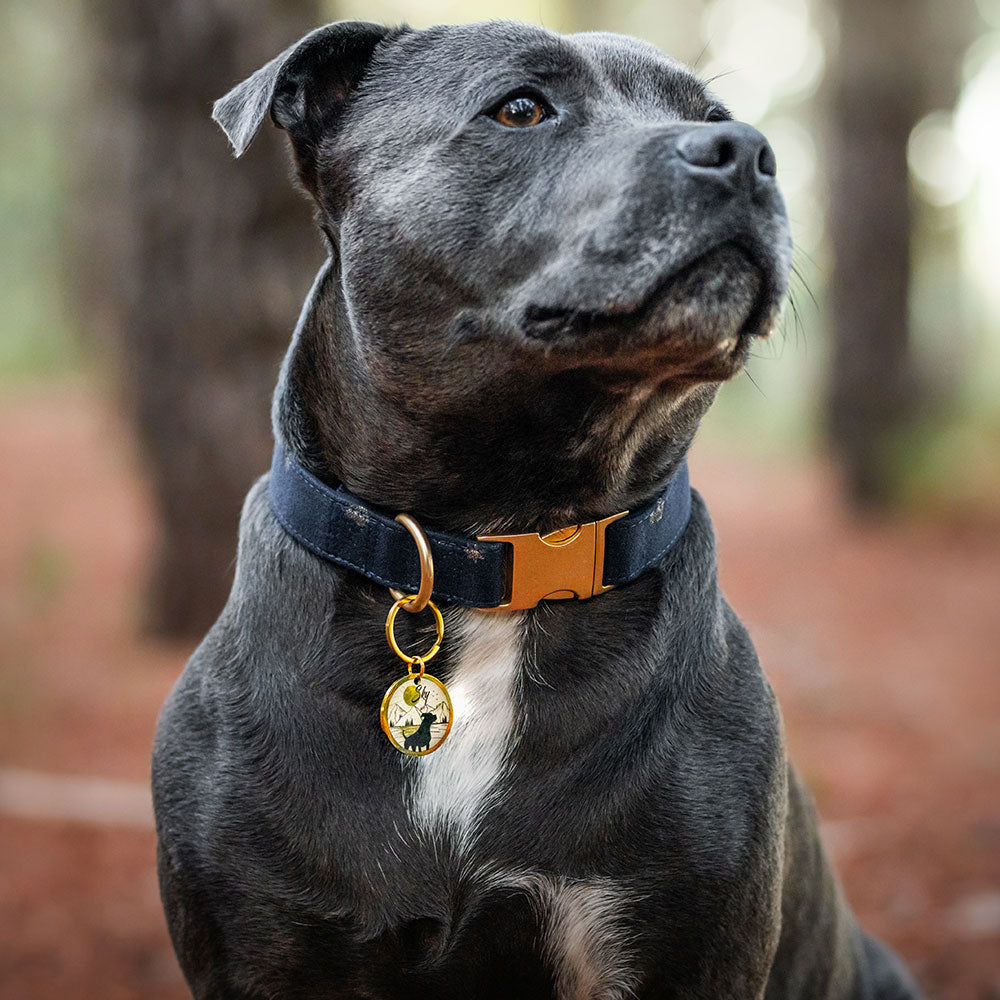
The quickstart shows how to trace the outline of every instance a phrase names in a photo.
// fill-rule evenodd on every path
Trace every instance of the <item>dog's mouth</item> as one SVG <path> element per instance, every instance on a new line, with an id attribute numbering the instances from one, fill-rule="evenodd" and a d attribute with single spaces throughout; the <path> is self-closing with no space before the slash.
<path id="1" fill-rule="evenodd" d="M 777 314 L 779 296 L 768 268 L 754 261 L 746 251 L 732 243 L 725 243 L 662 279 L 639 302 L 597 311 L 530 305 L 524 312 L 522 329 L 526 338 L 561 353 L 566 351 L 611 367 L 662 366 L 665 371 L 709 378 L 725 378 L 733 375 L 745 358 L 751 339 L 769 335 Z"/>

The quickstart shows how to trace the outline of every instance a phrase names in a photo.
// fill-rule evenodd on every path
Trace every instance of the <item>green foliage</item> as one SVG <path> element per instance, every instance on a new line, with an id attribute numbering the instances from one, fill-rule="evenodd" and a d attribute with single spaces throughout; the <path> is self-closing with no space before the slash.
<path id="1" fill-rule="evenodd" d="M 966 408 L 959 402 L 914 421 L 897 435 L 885 457 L 889 467 L 889 480 L 899 506 L 907 512 L 953 521 L 990 521 L 998 518 L 997 498 L 1000 494 L 1000 412 Z"/>
<path id="2" fill-rule="evenodd" d="M 22 572 L 22 588 L 27 604 L 39 610 L 48 608 L 56 603 L 64 591 L 70 575 L 69 555 L 61 546 L 42 536 L 32 540 L 26 551 Z"/>
<path id="3" fill-rule="evenodd" d="M 66 304 L 65 227 L 73 162 L 66 135 L 76 108 L 72 108 L 74 61 L 70 58 L 71 40 L 79 29 L 74 17 L 75 4 L 41 0 L 9 0 L 0 11 L 0 118 L 5 124 L 0 141 L 0 321 L 0 380 L 65 373 L 78 367 L 81 360 L 72 321 Z"/>

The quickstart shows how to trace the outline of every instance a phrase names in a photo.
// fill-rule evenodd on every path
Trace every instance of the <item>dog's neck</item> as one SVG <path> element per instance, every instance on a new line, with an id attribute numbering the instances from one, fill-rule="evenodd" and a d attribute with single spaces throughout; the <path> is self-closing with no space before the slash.
<path id="1" fill-rule="evenodd" d="M 715 394 L 715 385 L 694 386 L 682 393 L 666 388 L 609 386 L 604 373 L 594 370 L 533 371 L 531 364 L 518 365 L 512 347 L 480 342 L 441 362 L 448 369 L 420 373 L 425 383 L 409 381 L 360 350 L 342 302 L 321 271 L 285 360 L 274 403 L 275 433 L 298 462 L 327 484 L 340 483 L 367 502 L 388 511 L 407 511 L 443 530 L 471 534 L 510 531 L 545 531 L 639 507 L 662 490 L 685 455 L 699 421 Z M 441 391 L 440 383 L 463 372 L 475 391 Z"/>

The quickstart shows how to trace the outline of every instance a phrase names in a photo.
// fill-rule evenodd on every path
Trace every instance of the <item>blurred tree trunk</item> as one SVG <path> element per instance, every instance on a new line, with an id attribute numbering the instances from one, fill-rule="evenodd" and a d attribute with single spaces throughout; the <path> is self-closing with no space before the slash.
<path id="1" fill-rule="evenodd" d="M 283 134 L 265 125 L 255 147 L 236 164 L 224 136 L 210 119 L 211 102 L 324 18 L 319 0 L 129 0 L 86 0 L 93 68 L 92 114 L 86 116 L 89 134 L 80 136 L 85 162 L 77 214 L 77 277 L 88 326 L 110 350 L 143 451 L 160 520 L 160 541 L 150 583 L 147 624 L 160 635 L 201 634 L 220 612 L 230 586 L 239 508 L 249 485 L 267 466 L 270 452 L 269 401 L 280 358 L 322 252 L 305 198 L 292 188 Z"/>
<path id="2" fill-rule="evenodd" d="M 832 355 L 827 392 L 827 426 L 833 448 L 844 469 L 849 497 L 857 507 L 879 507 L 891 502 L 893 487 L 890 456 L 898 432 L 925 403 L 911 348 L 908 314 L 910 282 L 912 205 L 907 164 L 907 140 L 914 125 L 931 108 L 950 106 L 956 98 L 958 58 L 966 39 L 967 4 L 941 5 L 932 0 L 835 0 L 839 19 L 839 54 L 831 71 L 830 190 L 829 229 L 835 257 L 830 292 Z"/>

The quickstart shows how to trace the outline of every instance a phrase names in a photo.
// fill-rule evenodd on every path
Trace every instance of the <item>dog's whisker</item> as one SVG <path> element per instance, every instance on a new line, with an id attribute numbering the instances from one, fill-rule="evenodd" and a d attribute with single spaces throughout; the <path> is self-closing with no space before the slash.
<path id="1" fill-rule="evenodd" d="M 741 71 L 733 67 L 732 69 L 721 71 L 708 78 L 703 80 L 703 84 L 706 88 L 719 79 L 720 79 Z"/>
<path id="2" fill-rule="evenodd" d="M 761 395 L 765 400 L 767 397 L 748 369 L 744 369 L 744 373 L 757 390 Z"/>
<path id="3" fill-rule="evenodd" d="M 691 65 L 692 70 L 697 70 L 702 60 L 712 44 L 712 39 L 705 41 L 704 45 Z M 705 81 L 704 84 L 706 87 L 709 85 L 710 81 Z"/>

